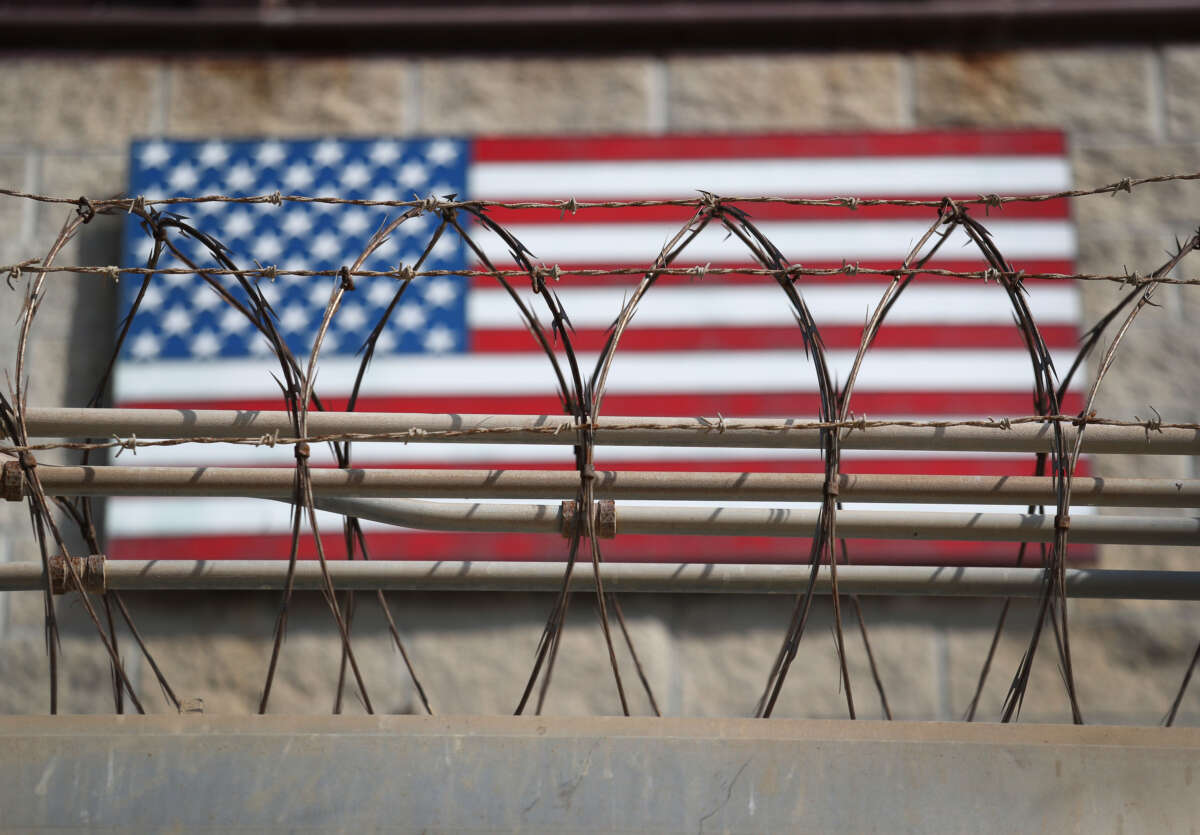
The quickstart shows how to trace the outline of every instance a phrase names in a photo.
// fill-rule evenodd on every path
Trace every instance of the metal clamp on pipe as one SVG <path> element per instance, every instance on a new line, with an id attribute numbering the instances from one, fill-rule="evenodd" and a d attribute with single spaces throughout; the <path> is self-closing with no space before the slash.
<path id="1" fill-rule="evenodd" d="M 49 564 L 50 581 L 52 593 L 58 595 L 64 594 L 75 589 L 71 570 L 67 563 L 68 559 L 85 592 L 96 593 L 103 593 L 107 590 L 106 559 L 103 555 L 91 555 L 87 557 L 74 557 L 68 558 L 61 555 L 50 557 Z"/>
<path id="2" fill-rule="evenodd" d="M 613 539 L 616 535 L 616 514 L 615 501 L 610 499 L 595 501 L 593 509 L 593 530 L 596 536 L 603 539 Z M 562 534 L 564 538 L 571 538 L 575 534 L 580 515 L 577 501 L 567 500 L 562 502 L 561 516 L 562 520 Z"/>
<path id="3" fill-rule="evenodd" d="M 17 461 L 8 461 L 3 464 L 2 474 L 0 474 L 0 494 L 5 500 L 14 502 L 21 501 L 24 497 L 24 476 L 21 464 Z"/>

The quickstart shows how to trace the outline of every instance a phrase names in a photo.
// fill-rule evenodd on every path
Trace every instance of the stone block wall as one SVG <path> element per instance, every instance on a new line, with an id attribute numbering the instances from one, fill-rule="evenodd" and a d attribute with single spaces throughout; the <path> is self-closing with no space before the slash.
<path id="1" fill-rule="evenodd" d="M 136 136 L 488 133 L 649 133 L 1048 127 L 1067 131 L 1076 185 L 1091 186 L 1139 176 L 1199 168 L 1200 48 L 1132 46 L 990 53 L 671 54 L 612 57 L 442 57 L 422 59 L 240 59 L 68 57 L 0 59 L 0 184 L 64 196 L 116 194 L 126 183 L 128 141 Z M 785 598 L 629 597 L 624 605 L 648 675 L 666 714 L 745 715 L 751 711 L 775 653 L 790 606 Z M 534 595 L 392 595 L 397 621 L 437 711 L 449 713 L 511 712 L 527 675 L 549 599 Z M 1189 604 L 1073 602 L 1072 643 L 1083 708 L 1089 721 L 1154 723 L 1164 714 L 1200 635 Z M 181 697 L 203 699 L 209 712 L 249 712 L 257 703 L 277 598 L 248 594 L 127 596 L 146 638 Z M 863 599 L 891 708 L 903 719 L 953 719 L 966 711 L 1000 603 Z M 1158 409 L 1165 420 L 1200 420 L 1200 290 L 1168 286 L 1135 325 L 1102 392 L 1100 414 L 1128 418 Z M 1082 271 L 1146 273 L 1163 262 L 1175 236 L 1193 235 L 1200 220 L 1200 185 L 1173 183 L 1075 203 Z M 30 354 L 34 404 L 82 404 L 110 341 L 116 294 L 106 279 L 59 277 L 51 282 Z M 340 651 L 333 628 L 318 598 L 297 603 L 271 707 L 279 712 L 326 712 L 331 707 Z M 47 706 L 42 601 L 35 593 L 0 594 L 0 711 L 43 712 Z M 551 713 L 615 713 L 618 706 L 592 605 L 579 598 L 545 709 Z M 826 602 L 821 602 L 799 654 L 778 715 L 824 717 L 844 716 Z M 65 711 L 110 711 L 107 660 L 77 600 L 63 598 L 63 703 Z M 409 712 L 420 708 L 372 600 L 363 597 L 356 626 L 358 650 L 378 711 Z M 68 211 L 59 207 L 0 197 L 0 264 L 43 255 Z M 1027 635 L 1031 611 L 1016 606 L 981 705 L 979 718 L 995 718 Z M 1068 717 L 1053 653 L 1042 651 L 1022 718 L 1060 722 Z M 60 256 L 61 263 L 114 263 L 119 225 L 101 217 Z M 1198 477 L 1195 459 L 1106 457 L 1095 461 L 1098 474 Z M 0 506 L 0 559 L 37 558 L 23 506 Z M 1197 556 L 1184 549 L 1104 549 L 1102 565 L 1190 567 Z M 858 633 L 850 629 L 848 644 L 860 716 L 880 714 Z M 126 639 L 122 647 L 149 710 L 165 710 L 152 676 Z M 1092 321 L 1117 298 L 1119 287 L 1093 283 L 1082 287 L 1087 318 Z M 23 295 L 0 292 L 0 321 L 15 322 Z M 1199 686 L 1186 699 L 1179 721 L 1200 722 Z M 0 332 L 0 354 L 10 372 L 15 342 L 12 327 Z M 635 710 L 647 711 L 626 656 L 621 655 Z M 346 710 L 362 710 L 351 693 Z"/>

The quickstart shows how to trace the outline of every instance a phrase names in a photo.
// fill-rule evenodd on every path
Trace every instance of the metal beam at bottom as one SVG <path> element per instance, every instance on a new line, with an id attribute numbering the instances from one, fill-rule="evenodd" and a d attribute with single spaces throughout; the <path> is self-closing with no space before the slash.
<path id="1" fill-rule="evenodd" d="M 1200 769 L 1200 733 L 1197 729 L 788 720 L 501 717 L 230 717 L 189 715 L 162 717 L 0 717 L 0 802 L 6 830 L 171 831 L 610 832 L 1151 832 L 1186 832 L 1200 817 L 1200 794 L 1189 784 Z"/>
<path id="2" fill-rule="evenodd" d="M 334 586 L 339 589 L 380 590 L 549 592 L 560 589 L 566 565 L 558 562 L 483 562 L 335 561 L 327 563 Z M 839 565 L 838 582 L 842 594 L 1034 598 L 1041 594 L 1044 572 L 1037 568 Z M 811 574 L 808 566 L 680 563 L 604 563 L 599 568 L 605 589 L 613 592 L 682 593 L 791 594 L 804 590 Z M 279 560 L 227 560 L 201 561 L 164 559 L 147 561 L 104 560 L 94 569 L 77 569 L 90 590 L 277 590 L 284 586 L 288 562 Z M 1066 590 L 1068 597 L 1176 600 L 1200 600 L 1200 572 L 1077 568 L 1066 570 Z M 0 563 L 0 590 L 31 590 L 43 587 L 41 563 Z M 319 562 L 297 562 L 294 588 L 318 590 L 324 586 Z M 595 589 L 592 564 L 580 563 L 572 573 L 572 590 L 583 592 Z M 816 592 L 830 593 L 830 569 L 820 568 Z"/>

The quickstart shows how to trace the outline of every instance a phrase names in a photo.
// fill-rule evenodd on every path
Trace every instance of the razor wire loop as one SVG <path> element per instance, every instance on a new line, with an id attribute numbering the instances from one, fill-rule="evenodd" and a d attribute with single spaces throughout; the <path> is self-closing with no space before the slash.
<path id="1" fill-rule="evenodd" d="M 239 439 L 206 438 L 175 439 L 169 443 L 238 441 L 274 447 L 277 443 L 293 443 L 299 484 L 304 484 L 308 495 L 298 489 L 295 504 L 314 514 L 309 476 L 310 441 L 396 437 L 397 433 L 319 436 L 306 431 L 309 409 L 323 409 L 312 390 L 312 381 L 282 344 L 266 312 L 265 301 L 254 294 L 247 279 L 256 274 L 273 280 L 277 274 L 336 275 L 342 292 L 355 289 L 353 275 L 390 275 L 407 283 L 418 275 L 465 274 L 487 274 L 503 282 L 505 274 L 528 276 L 535 293 L 543 295 L 551 311 L 550 330 L 556 343 L 561 337 L 573 367 L 570 387 L 560 370 L 563 403 L 575 420 L 529 431 L 557 432 L 574 427 L 579 436 L 576 446 L 576 467 L 579 479 L 579 501 L 574 515 L 578 525 L 584 521 L 578 510 L 587 506 L 588 524 L 577 529 L 576 537 L 587 527 L 593 535 L 591 544 L 594 562 L 600 559 L 594 536 L 605 536 L 606 524 L 600 521 L 608 500 L 591 500 L 596 474 L 593 462 L 596 424 L 603 387 L 593 377 L 584 384 L 567 337 L 569 323 L 567 311 L 547 285 L 546 276 L 558 281 L 563 275 L 630 273 L 634 271 L 562 270 L 558 264 L 532 266 L 530 253 L 504 228 L 484 216 L 484 209 L 493 206 L 517 209 L 558 208 L 561 215 L 583 208 L 615 208 L 623 206 L 691 206 L 697 210 L 670 246 L 666 247 L 643 278 L 646 289 L 662 274 L 680 274 L 703 278 L 707 275 L 743 272 L 774 276 L 798 305 L 807 348 L 823 356 L 819 327 L 810 318 L 794 282 L 802 275 L 858 275 L 861 266 L 843 261 L 840 269 L 806 270 L 798 264 L 790 266 L 776 246 L 751 223 L 748 212 L 732 204 L 776 202 L 818 206 L 841 206 L 853 212 L 861 206 L 894 205 L 937 207 L 938 226 L 963 226 L 989 265 L 981 271 L 956 273 L 924 269 L 922 263 L 893 270 L 861 270 L 906 282 L 921 272 L 981 279 L 985 284 L 996 279 L 1016 302 L 1026 273 L 1011 268 L 991 241 L 989 231 L 968 214 L 968 203 L 1001 210 L 1007 202 L 1046 200 L 1107 193 L 1113 196 L 1145 183 L 1200 179 L 1200 173 L 1134 179 L 1128 177 L 1102 188 L 1042 195 L 1003 197 L 996 194 L 980 194 L 976 200 L 956 201 L 948 196 L 938 201 L 881 200 L 846 197 L 807 199 L 757 197 L 724 197 L 702 190 L 697 200 L 578 202 L 575 198 L 549 203 L 490 203 L 486 201 L 456 201 L 457 195 L 419 197 L 412 201 L 369 201 L 282 195 L 279 191 L 256 197 L 230 197 L 219 195 L 185 198 L 170 198 L 148 204 L 144 198 L 91 201 L 85 195 L 73 201 L 0 189 L 0 193 L 49 202 L 74 203 L 76 225 L 89 223 L 97 212 L 121 208 L 138 215 L 157 244 L 179 254 L 169 239 L 168 228 L 191 237 L 209 248 L 221 268 L 212 271 L 199 268 L 156 270 L 157 252 L 146 268 L 91 267 L 78 270 L 118 278 L 123 271 L 136 271 L 148 277 L 156 273 L 189 272 L 200 275 L 219 292 L 214 275 L 235 275 L 252 297 L 247 314 L 272 341 L 283 363 L 284 382 L 280 384 L 294 421 L 295 438 L 280 439 L 278 429 L 255 438 Z M 502 236 L 521 269 L 501 272 L 488 263 L 485 271 L 420 271 L 424 257 L 413 266 L 398 265 L 394 271 L 382 273 L 354 270 L 347 264 L 334 271 L 279 270 L 273 265 L 252 270 L 236 270 L 221 242 L 181 222 L 177 215 L 160 211 L 152 206 L 207 202 L 268 203 L 279 207 L 285 201 L 401 206 L 409 208 L 409 217 L 422 213 L 439 213 L 444 221 L 437 234 L 451 226 L 465 239 L 468 235 L 455 219 L 459 207 L 483 221 L 488 230 Z M 815 554 L 828 556 L 831 572 L 837 571 L 833 550 L 838 539 L 835 532 L 840 487 L 838 428 L 866 430 L 868 426 L 887 425 L 918 426 L 953 425 L 986 425 L 1010 431 L 1015 423 L 1038 422 L 1055 430 L 1055 447 L 1050 459 L 1059 494 L 1054 521 L 1055 540 L 1050 552 L 1055 559 L 1046 563 L 1047 578 L 1046 595 L 1061 594 L 1062 561 L 1070 528 L 1069 501 L 1074 465 L 1086 424 L 1125 423 L 1143 427 L 1147 433 L 1165 429 L 1157 409 L 1153 419 L 1121 422 L 1095 418 L 1094 410 L 1074 417 L 1058 414 L 1058 391 L 1046 351 L 1026 306 L 1018 309 L 1018 319 L 1034 356 L 1037 416 L 980 421 L 870 421 L 864 416 L 837 419 L 841 394 L 822 377 L 819 381 L 823 400 L 821 420 L 815 424 L 821 431 L 821 450 L 825 473 L 822 485 L 823 505 L 814 540 L 821 539 Z M 712 263 L 676 269 L 670 264 L 710 220 L 716 220 L 744 243 L 762 267 L 751 271 L 710 267 Z M 29 451 L 36 446 L 25 443 L 9 448 L 21 457 L 3 467 L 5 497 L 12 495 L 12 478 L 18 478 L 17 489 L 23 491 L 26 481 L 32 493 L 41 496 L 41 487 L 32 471 L 36 463 Z M 1046 279 L 1105 278 L 1148 289 L 1139 304 L 1149 304 L 1149 294 L 1158 283 L 1197 284 L 1200 280 L 1174 280 L 1161 278 L 1185 253 L 1182 245 L 1175 261 L 1144 279 L 1136 273 L 1122 277 L 1045 274 Z M 39 274 L 36 289 L 32 290 L 31 300 L 40 300 L 42 281 L 49 272 L 74 271 L 68 267 L 54 267 L 52 254 L 39 266 L 35 259 L 8 267 L 9 283 L 21 277 L 23 268 L 33 265 Z M 117 456 L 127 448 L 136 455 L 138 439 L 132 432 L 126 440 L 114 435 L 111 443 L 70 445 L 83 449 L 117 447 Z M 447 436 L 510 430 L 482 428 L 441 432 L 414 427 L 406 431 L 409 438 L 427 434 Z M 1062 426 L 1066 422 L 1078 428 L 1074 458 L 1066 454 Z M 1061 644 L 1067 680 L 1071 682 L 1065 610 L 1061 614 Z M 726 418 L 719 413 L 715 422 L 706 421 L 709 432 L 726 433 Z M 79 563 L 64 560 L 62 568 L 80 583 Z M 324 317 L 326 325 L 336 312 L 339 295 L 337 289 Z M 1024 684 L 1015 684 L 1009 701 L 1019 706 Z M 37 309 L 35 304 L 26 304 L 26 327 Z M 344 652 L 349 652 L 348 631 L 336 615 L 343 632 Z M 23 420 L 14 440 L 26 441 Z M 308 369 L 314 370 L 320 346 L 314 350 Z M 1109 349 L 1110 356 L 1125 330 L 1121 331 Z M 531 327 L 538 333 L 541 327 L 532 316 Z M 74 233 L 74 227 L 60 236 L 60 242 Z M 846 674 L 839 634 L 839 654 Z M 783 648 L 794 656 L 795 645 Z M 604 608 L 606 595 L 600 595 L 599 604 Z M 1039 627 L 1028 653 L 1031 657 Z M 607 353 L 616 350 L 615 337 Z M 1068 683 L 1074 711 L 1074 694 Z M 844 683 L 849 697 L 849 678 Z M 612 524 L 615 531 L 615 505 Z M 1043 461 L 1047 453 L 1038 453 Z M 547 343 L 542 333 L 543 348 Z"/>

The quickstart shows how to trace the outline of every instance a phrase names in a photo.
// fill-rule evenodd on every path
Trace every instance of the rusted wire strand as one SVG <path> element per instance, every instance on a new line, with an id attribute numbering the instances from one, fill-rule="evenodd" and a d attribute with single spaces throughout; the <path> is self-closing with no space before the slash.
<path id="1" fill-rule="evenodd" d="M 596 208 L 659 207 L 663 206 L 700 207 L 705 198 L 658 200 L 606 201 L 580 201 L 573 198 L 553 201 L 503 201 L 440 199 L 435 197 L 409 200 L 376 200 L 343 198 L 331 196 L 286 195 L 279 192 L 248 196 L 212 195 L 171 197 L 148 199 L 143 196 L 97 199 L 60 197 L 0 188 L 0 194 L 39 202 L 79 205 L 85 201 L 92 214 L 108 211 L 130 212 L 142 207 L 191 205 L 201 203 L 280 204 L 286 202 L 400 208 L 423 208 L 427 210 L 546 209 L 575 212 Z M 1013 195 L 983 194 L 957 200 L 960 204 L 999 208 L 1011 203 L 1035 203 L 1063 199 L 1129 193 L 1135 188 L 1149 184 L 1199 180 L 1200 172 L 1185 172 L 1140 178 L 1127 177 L 1110 184 L 1088 189 L 1075 189 L 1030 195 Z M 941 200 L 892 198 L 826 197 L 730 196 L 719 197 L 723 203 L 773 204 L 819 207 L 840 207 L 852 211 L 865 207 L 880 206 L 939 207 Z"/>

